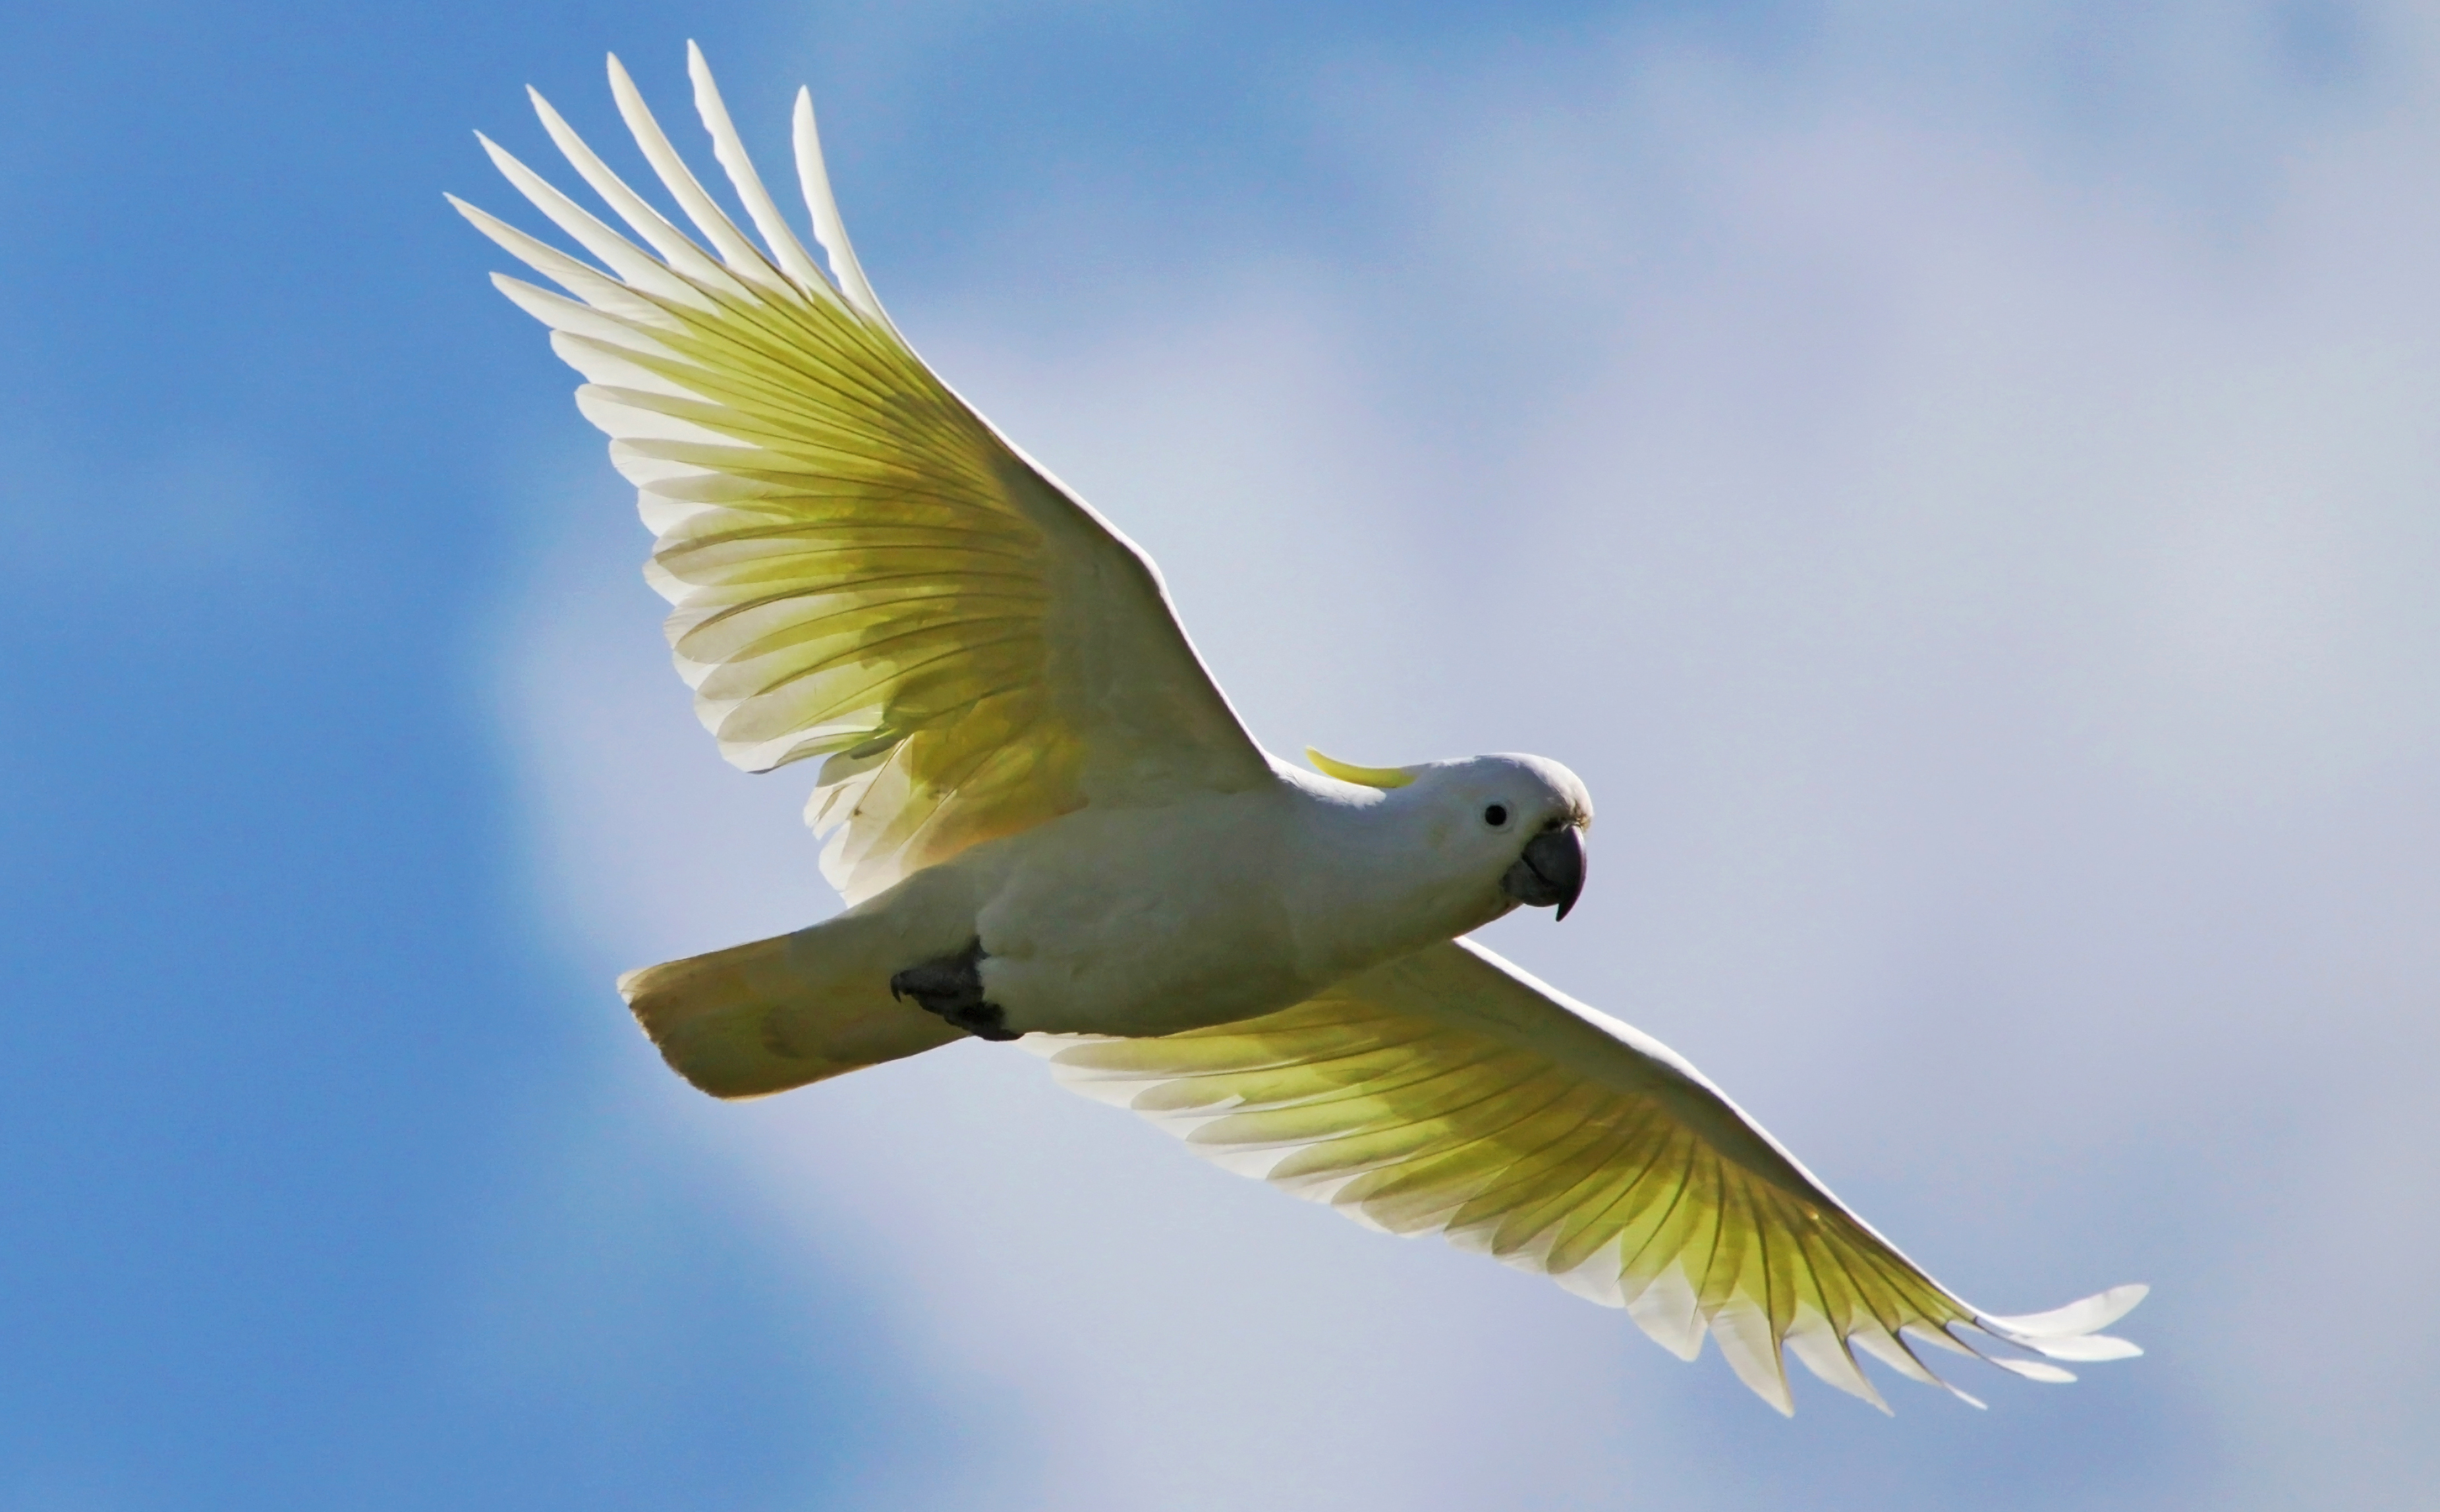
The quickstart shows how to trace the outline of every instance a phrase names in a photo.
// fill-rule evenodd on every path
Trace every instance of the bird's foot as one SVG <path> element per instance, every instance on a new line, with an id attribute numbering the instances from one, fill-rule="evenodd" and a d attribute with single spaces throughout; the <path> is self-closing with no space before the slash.
<path id="1" fill-rule="evenodd" d="M 961 953 L 921 963 L 892 975 L 888 983 L 894 999 L 911 998 L 926 1011 L 977 1037 L 995 1041 L 1009 1041 L 1021 1037 L 1006 1025 L 1004 1009 L 984 1000 L 978 966 L 985 957 L 978 937 Z"/>

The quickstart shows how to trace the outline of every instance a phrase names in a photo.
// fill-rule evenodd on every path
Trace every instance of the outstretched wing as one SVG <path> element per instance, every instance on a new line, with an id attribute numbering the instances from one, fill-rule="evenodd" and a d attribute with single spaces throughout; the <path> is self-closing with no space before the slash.
<path id="1" fill-rule="evenodd" d="M 1685 1061 L 1651 1038 L 1561 995 L 1480 947 L 1461 938 L 1377 967 L 1297 1007 L 1251 1021 L 1145 1040 L 1034 1036 L 1029 1041 L 1070 1087 L 1148 1115 L 1209 1156 L 1375 1227 L 1405 1235 L 1436 1232 L 1628 1312 L 1656 1341 L 1691 1361 L 1709 1331 L 1744 1382 L 1784 1413 L 1792 1411 L 1782 1345 L 1826 1381 L 1888 1410 L 1855 1361 L 1858 1349 L 1911 1379 L 1941 1384 L 1913 1347 L 1921 1342 L 1973 1354 L 2038 1381 L 2073 1379 L 2055 1365 L 1987 1348 L 2001 1342 L 2053 1359 L 2099 1361 L 2141 1352 L 2097 1331 L 2136 1305 L 2147 1289 L 2127 1285 L 2039 1316 L 1982 1314 L 1936 1282 L 1867 1226 Z"/>
<path id="2" fill-rule="evenodd" d="M 630 242 L 486 138 L 493 160 L 528 200 L 601 263 L 588 266 L 453 198 L 473 223 L 574 298 L 495 275 L 500 290 L 552 329 L 554 349 L 585 377 L 579 407 L 602 431 L 656 538 L 647 578 L 674 606 L 666 625 L 677 666 L 728 760 L 752 772 L 823 756 L 807 821 L 828 835 L 824 871 L 852 902 L 968 845 L 1093 803 L 1139 803 L 1198 790 L 1235 791 L 1265 779 L 1268 765 L 1194 655 L 1152 562 L 943 385 L 904 342 L 870 291 L 833 204 L 807 94 L 798 96 L 795 125 L 798 177 L 832 273 L 827 278 L 792 233 L 748 160 L 698 50 L 689 46 L 696 106 L 762 246 L 743 234 L 681 162 L 615 56 L 608 64 L 616 101 L 648 163 L 710 248 L 700 246 L 616 176 L 537 94 L 536 110 L 571 166 L 645 244 Z"/>

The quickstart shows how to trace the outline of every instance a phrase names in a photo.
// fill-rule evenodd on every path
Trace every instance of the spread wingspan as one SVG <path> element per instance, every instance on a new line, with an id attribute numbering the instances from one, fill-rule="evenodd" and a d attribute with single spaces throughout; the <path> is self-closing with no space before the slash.
<path id="1" fill-rule="evenodd" d="M 695 103 L 761 246 L 742 232 L 683 164 L 615 58 L 608 64 L 619 110 L 645 156 L 709 251 L 615 175 L 537 94 L 542 123 L 576 171 L 634 233 L 635 241 L 595 218 L 496 145 L 483 143 L 511 183 L 600 265 L 571 258 L 452 197 L 468 220 L 574 298 L 495 275 L 502 292 L 552 329 L 554 349 L 585 377 L 579 406 L 604 432 L 656 538 L 647 577 L 673 606 L 666 626 L 677 666 L 728 760 L 752 772 L 822 756 L 807 820 L 829 836 L 823 869 L 852 903 L 971 845 L 1096 802 L 1141 803 L 1198 790 L 1235 791 L 1264 780 L 1268 766 L 1188 644 L 1152 563 L 941 382 L 899 335 L 865 281 L 833 203 L 807 96 L 798 95 L 795 131 L 799 180 L 832 274 L 827 278 L 791 231 L 746 156 L 699 52 L 689 48 Z"/>
<path id="2" fill-rule="evenodd" d="M 1932 1279 L 1848 1209 L 1688 1063 L 1647 1035 L 1571 1001 L 1470 941 L 1454 940 L 1372 969 L 1296 1007 L 1260 1019 L 1147 1040 L 1034 1036 L 1030 1041 L 1070 1087 L 1147 1115 L 1206 1155 L 1376 1227 L 1406 1235 L 1436 1232 L 1628 1312 L 1655 1340 L 1691 1361 L 1709 1332 L 1744 1382 L 1784 1413 L 1792 1410 L 1783 1348 L 1829 1383 L 1887 1408 L 1855 1359 L 1859 1350 L 1906 1377 L 1945 1386 L 1915 1348 L 1920 1343 L 1977 1355 L 2037 1381 L 2073 1379 L 2049 1360 L 2101 1361 L 2140 1352 L 2098 1332 L 2142 1300 L 2145 1288 L 2123 1286 L 2046 1314 L 2013 1318 L 1981 1312 Z"/>

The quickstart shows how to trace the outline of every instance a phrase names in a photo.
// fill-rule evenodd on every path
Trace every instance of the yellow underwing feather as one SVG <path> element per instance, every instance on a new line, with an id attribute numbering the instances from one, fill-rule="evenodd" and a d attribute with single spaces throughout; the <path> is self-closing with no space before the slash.
<path id="1" fill-rule="evenodd" d="M 2002 1343 L 2058 1359 L 2118 1358 L 2135 1347 L 2096 1332 L 2140 1300 L 2143 1288 L 2121 1288 L 2047 1314 L 2012 1318 L 1982 1313 L 1947 1290 L 1865 1224 L 1680 1058 L 1639 1032 L 1563 997 L 1471 942 L 1459 939 L 1372 969 L 1289 1010 L 1237 1023 L 1149 1039 L 1035 1036 L 1027 1041 L 1072 1088 L 1145 1114 L 1218 1161 L 1393 1234 L 1431 1233 L 1553 1277 L 1587 1298 L 1624 1308 L 1656 1341 L 1690 1361 L 1711 1335 L 1743 1382 L 1783 1413 L 1794 1407 L 1784 1361 L 1788 1351 L 1827 1383 L 1888 1410 L 1855 1361 L 1857 1349 L 1911 1379 L 1946 1386 L 1914 1351 L 1921 1343 L 1978 1355 L 2036 1381 L 2072 1379 L 2055 1365 L 1995 1351 Z"/>
<path id="2" fill-rule="evenodd" d="M 717 159 L 763 245 L 757 246 L 685 164 L 617 60 L 610 62 L 613 96 L 660 185 L 709 248 L 616 176 L 538 94 L 533 102 L 548 136 L 637 240 L 630 240 L 487 139 L 485 149 L 517 189 L 601 265 L 583 263 L 453 199 L 475 225 L 572 298 L 503 278 L 503 293 L 553 329 L 553 348 L 586 378 L 579 407 L 603 432 L 656 540 L 645 576 L 673 605 L 666 628 L 675 663 L 727 759 L 752 772 L 821 757 L 807 820 L 825 835 L 824 871 L 853 902 L 968 846 L 1094 803 L 1150 803 L 1197 791 L 1238 791 L 1269 779 L 1267 763 L 1203 670 L 1149 561 L 930 373 L 881 311 L 840 223 L 806 96 L 797 101 L 798 169 L 830 279 L 794 235 L 751 164 L 699 51 L 690 44 L 690 77 Z"/>

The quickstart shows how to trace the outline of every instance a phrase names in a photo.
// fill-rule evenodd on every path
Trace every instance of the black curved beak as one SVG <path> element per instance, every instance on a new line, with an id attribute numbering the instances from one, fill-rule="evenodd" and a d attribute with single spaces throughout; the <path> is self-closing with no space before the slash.
<path id="1" fill-rule="evenodd" d="M 1531 907 L 1557 905 L 1556 919 L 1565 919 L 1581 893 L 1587 873 L 1587 859 L 1580 827 L 1564 825 L 1535 836 L 1500 880 L 1503 893 Z"/>

